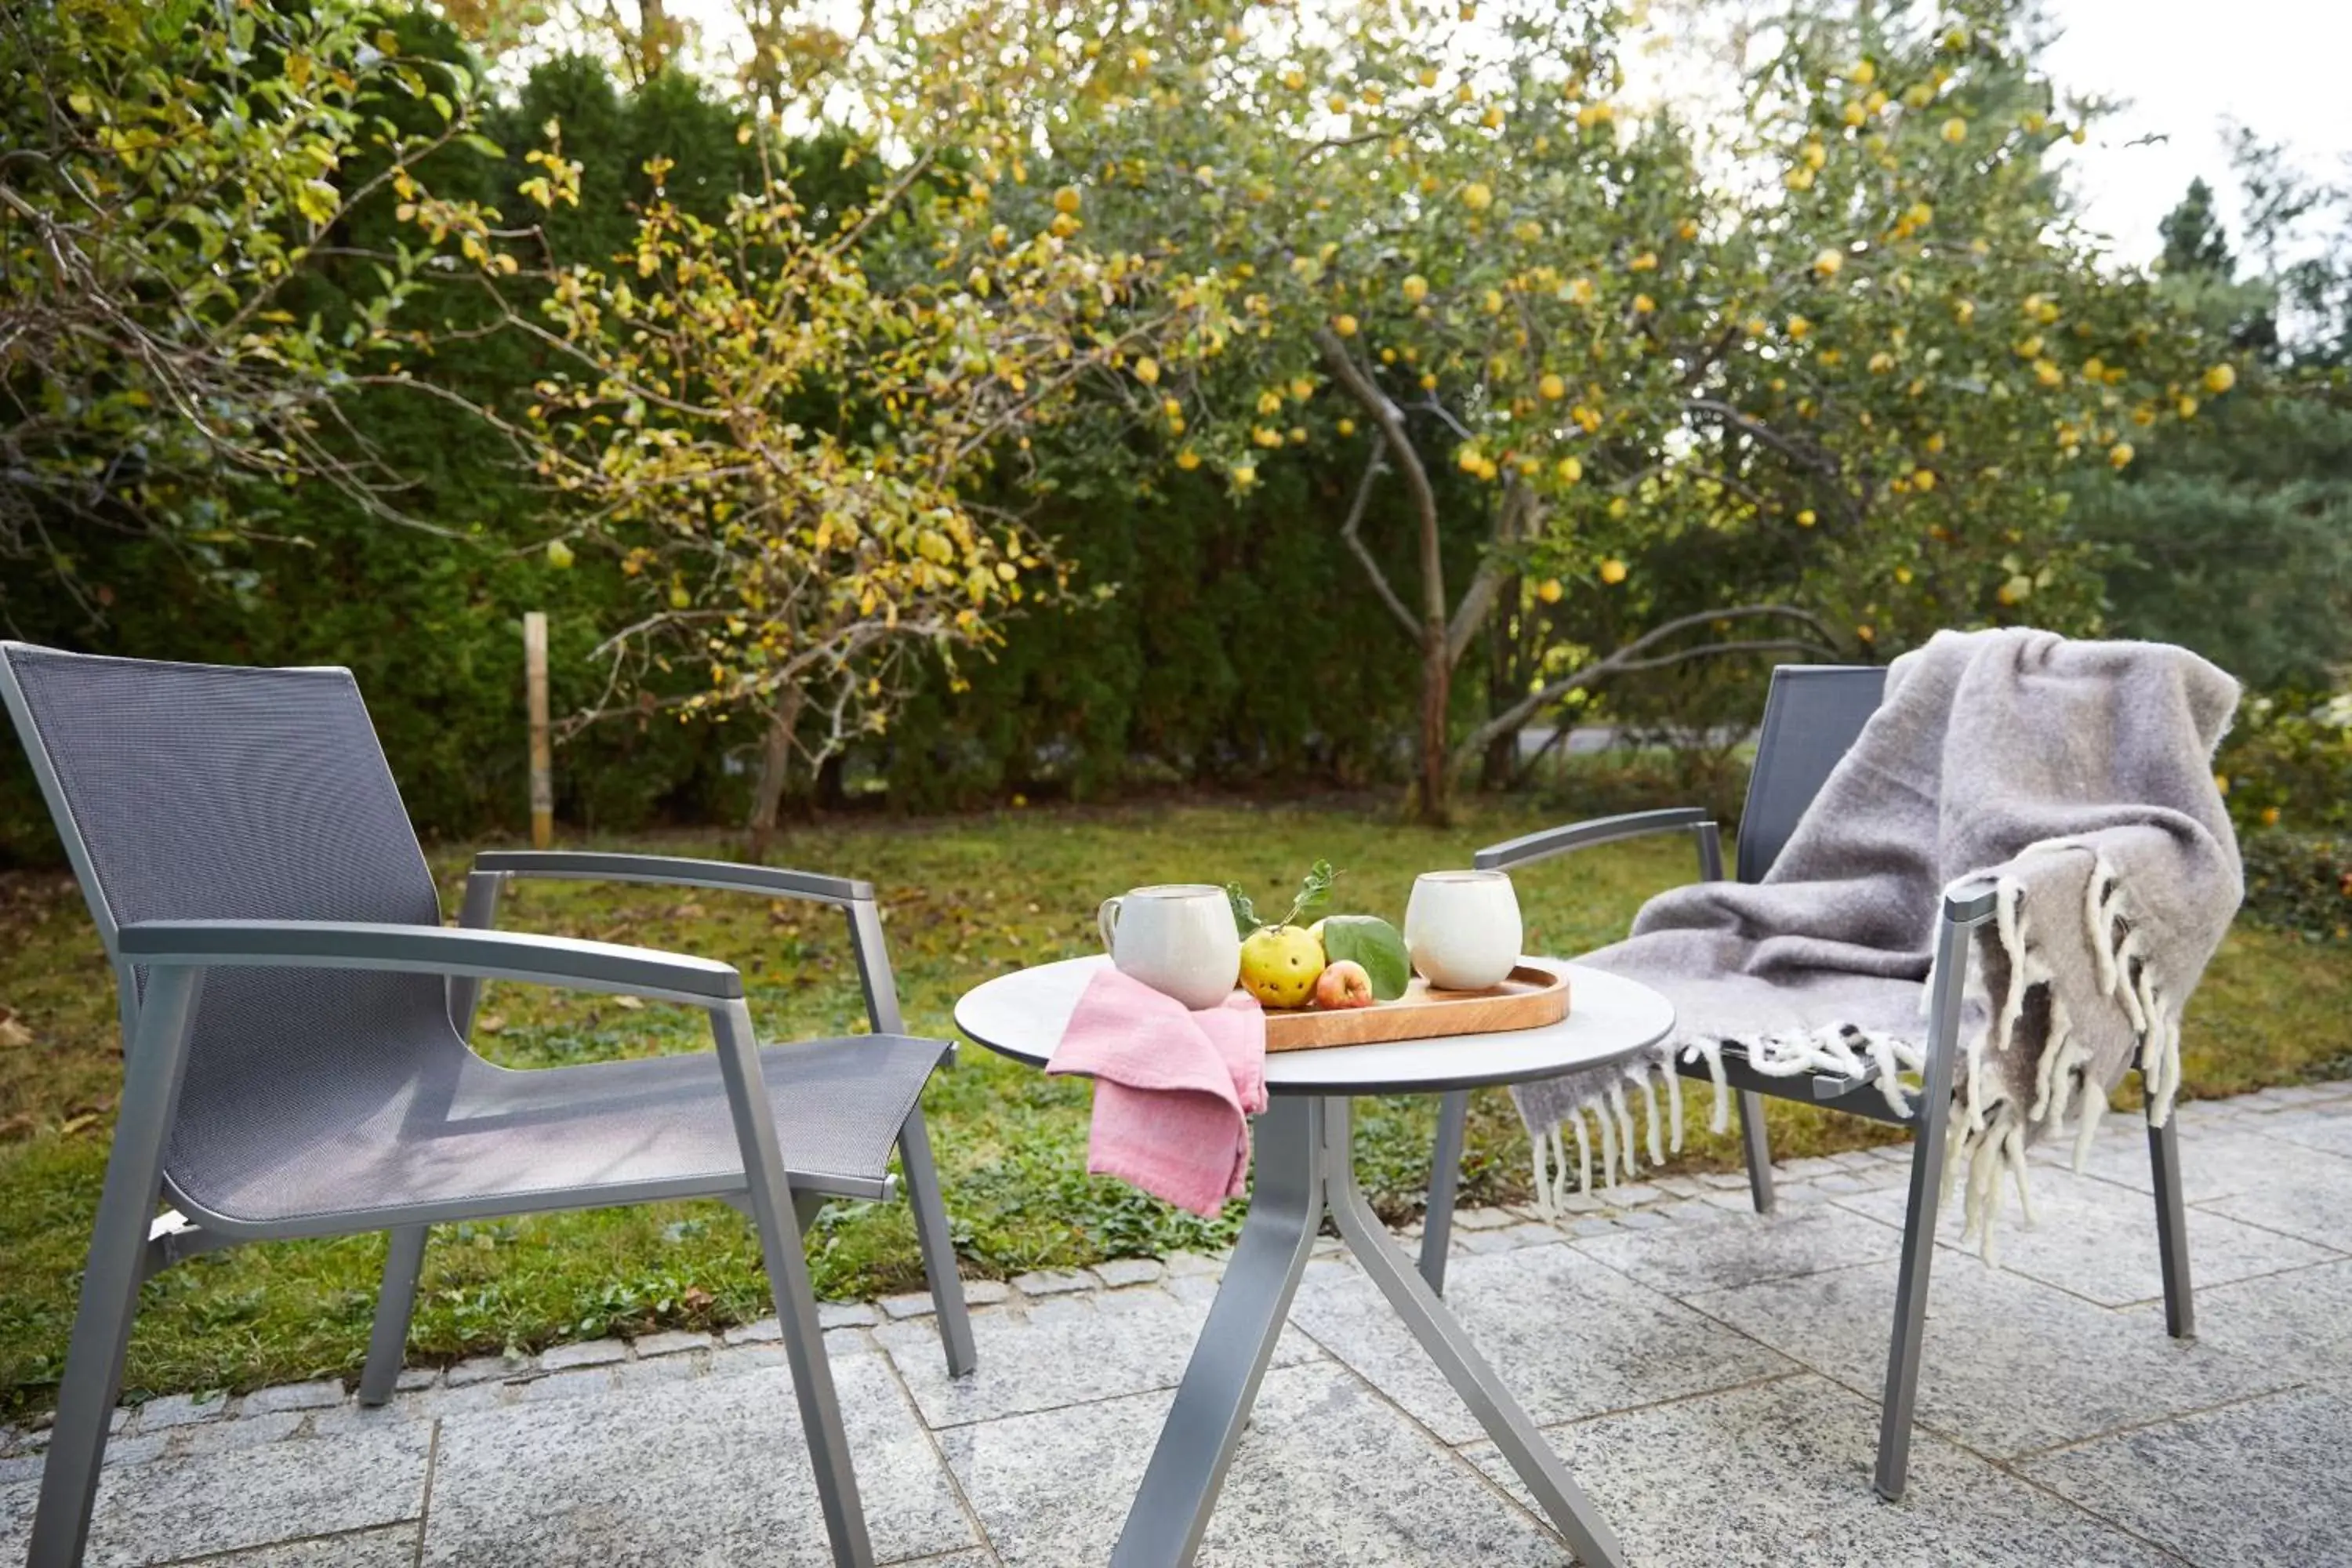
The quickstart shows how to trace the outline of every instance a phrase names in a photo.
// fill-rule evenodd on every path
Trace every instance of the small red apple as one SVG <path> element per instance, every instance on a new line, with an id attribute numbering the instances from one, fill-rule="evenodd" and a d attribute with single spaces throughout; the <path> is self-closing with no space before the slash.
<path id="1" fill-rule="evenodd" d="M 1352 961 L 1342 960 L 1328 964 L 1317 981 L 1314 996 L 1316 1005 L 1326 1010 L 1341 1010 L 1370 1006 L 1375 1000 L 1369 974 L 1361 965 Z"/>

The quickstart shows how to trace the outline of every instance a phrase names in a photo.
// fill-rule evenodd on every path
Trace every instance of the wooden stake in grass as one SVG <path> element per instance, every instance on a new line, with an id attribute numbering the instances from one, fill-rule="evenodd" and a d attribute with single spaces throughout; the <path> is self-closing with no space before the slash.
<path id="1" fill-rule="evenodd" d="M 530 795 L 532 844 L 543 850 L 551 846 L 552 832 L 552 802 L 548 668 L 547 616 L 542 612 L 529 612 L 523 618 L 529 730 Z"/>

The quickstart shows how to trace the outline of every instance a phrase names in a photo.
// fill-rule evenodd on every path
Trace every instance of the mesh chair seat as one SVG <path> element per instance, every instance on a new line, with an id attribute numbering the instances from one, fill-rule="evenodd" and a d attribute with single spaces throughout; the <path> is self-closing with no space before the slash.
<path id="1" fill-rule="evenodd" d="M 501 1068 L 467 1051 L 435 1056 L 435 1065 L 362 1121 L 305 1131 L 282 1125 L 271 1148 L 187 1149 L 173 1175 L 183 1195 L 223 1220 L 294 1235 L 308 1216 L 331 1217 L 335 1233 L 352 1229 L 352 1216 L 373 1211 L 447 1205 L 509 1215 L 540 1207 L 594 1206 L 598 1192 L 665 1185 L 681 1196 L 741 1188 L 742 1161 L 716 1057 L 704 1053 L 525 1070 Z M 793 1189 L 867 1191 L 882 1179 L 900 1128 L 947 1048 L 940 1041 L 898 1036 L 860 1036 L 763 1047 L 763 1069 Z"/>

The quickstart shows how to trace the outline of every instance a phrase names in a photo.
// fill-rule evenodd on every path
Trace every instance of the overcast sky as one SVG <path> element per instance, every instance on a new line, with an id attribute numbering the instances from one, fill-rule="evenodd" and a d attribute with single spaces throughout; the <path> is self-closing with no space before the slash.
<path id="1" fill-rule="evenodd" d="M 2191 178 L 2202 175 L 2220 191 L 2231 189 L 2221 129 L 2226 119 L 2243 123 L 2267 141 L 2286 142 L 2313 174 L 2339 181 L 2352 174 L 2352 0 L 2044 0 L 2053 20 L 2066 30 L 2045 58 L 2052 75 L 2063 89 L 2132 100 L 2129 108 L 2104 121 L 2084 149 L 2070 149 L 2073 179 L 2094 226 L 2113 236 L 2118 257 L 2144 261 L 2159 248 L 2157 223 L 2177 203 Z M 2169 137 L 2163 142 L 2132 147 L 2126 143 L 2151 134 Z"/>

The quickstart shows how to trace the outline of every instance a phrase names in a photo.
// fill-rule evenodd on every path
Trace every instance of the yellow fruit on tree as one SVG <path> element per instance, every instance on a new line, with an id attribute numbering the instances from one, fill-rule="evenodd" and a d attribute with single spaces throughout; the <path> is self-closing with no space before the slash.
<path id="1" fill-rule="evenodd" d="M 1563 398 L 1567 392 L 1567 385 L 1563 378 L 1556 374 L 1545 374 L 1538 383 L 1538 392 L 1547 400 L 1557 401 Z"/>
<path id="2" fill-rule="evenodd" d="M 1563 595 L 1563 586 L 1557 578 L 1544 580 L 1536 590 L 1538 598 L 1544 604 L 1549 605 L 1558 603 Z"/>
<path id="3" fill-rule="evenodd" d="M 2179 416 L 2184 419 L 2194 418 L 2200 405 L 2197 397 L 2183 395 L 2178 401 L 2176 407 Z"/>
<path id="4" fill-rule="evenodd" d="M 2205 370 L 2201 383 L 2208 393 L 2218 395 L 2228 392 L 2234 386 L 2236 378 L 2234 368 L 2227 363 L 2218 363 Z"/>
<path id="5" fill-rule="evenodd" d="M 1265 1006 L 1296 1008 L 1307 1004 L 1326 964 L 1321 942 L 1305 927 L 1263 927 L 1242 942 L 1240 970 L 1241 985 Z"/>
<path id="6" fill-rule="evenodd" d="M 1337 423 L 1336 428 L 1339 435 L 1344 437 L 1352 437 L 1357 428 L 1354 421 L 1350 418 L 1342 417 Z"/>
<path id="7" fill-rule="evenodd" d="M 1817 515 L 1812 509 L 1803 509 L 1797 513 L 1795 520 L 1801 527 L 1813 527 L 1817 521 Z"/>
<path id="8" fill-rule="evenodd" d="M 1842 268 L 1844 259 L 1843 254 L 1832 248 L 1822 248 L 1813 259 L 1812 267 L 1815 273 L 1824 279 L 1835 277 Z"/>
<path id="9" fill-rule="evenodd" d="M 1160 366 L 1154 358 L 1145 355 L 1137 361 L 1134 367 L 1134 373 L 1138 380 L 1147 386 L 1156 385 L 1160 378 Z"/>
<path id="10" fill-rule="evenodd" d="M 1856 62 L 1847 72 L 1847 79 L 1857 86 L 1868 86 L 1875 79 L 1875 67 L 1871 60 L 1864 58 Z"/>
<path id="11" fill-rule="evenodd" d="M 1622 560 L 1612 558 L 1602 562 L 1599 568 L 1600 578 L 1606 584 L 1613 585 L 1622 583 L 1628 575 L 1628 568 Z"/>
<path id="12" fill-rule="evenodd" d="M 1333 318 L 1331 325 L 1334 331 L 1340 337 L 1351 337 L 1357 332 L 1359 324 L 1357 319 L 1351 314 L 1342 313 Z"/>
<path id="13" fill-rule="evenodd" d="M 2111 466 L 2118 470 L 2126 467 L 2137 454 L 2133 446 L 2130 442 L 2118 442 L 2110 447 L 2107 456 Z"/>
<path id="14" fill-rule="evenodd" d="M 1964 118 L 1956 116 L 1946 121 L 1941 127 L 1940 134 L 1946 142 L 1957 145 L 1967 139 L 1968 124 Z"/>
<path id="15" fill-rule="evenodd" d="M 1247 463 L 1234 465 L 1229 471 L 1233 481 L 1237 488 L 1246 488 L 1255 483 L 1257 476 L 1255 466 Z"/>
<path id="16" fill-rule="evenodd" d="M 1420 274 L 1415 273 L 1405 276 L 1401 284 L 1401 290 L 1407 302 L 1418 305 L 1425 299 L 1429 290 L 1428 280 Z"/>
<path id="17" fill-rule="evenodd" d="M 1058 214 L 1070 215 L 1076 213 L 1082 205 L 1082 195 L 1075 185 L 1063 185 L 1055 191 L 1052 200 L 1054 208 Z"/>
<path id="18" fill-rule="evenodd" d="M 1465 185 L 1462 192 L 1463 203 L 1475 212 L 1486 212 L 1492 205 L 1494 198 L 1490 186 L 1482 182 L 1473 181 Z"/>
<path id="19" fill-rule="evenodd" d="M 1559 459 L 1555 470 L 1557 477 L 1562 484 L 1576 484 L 1582 477 L 1583 469 L 1580 460 L 1573 456 Z"/>

